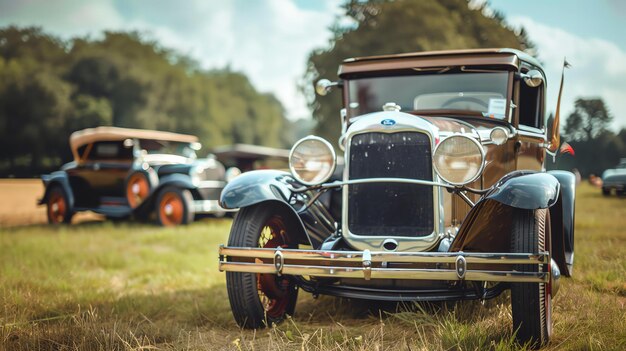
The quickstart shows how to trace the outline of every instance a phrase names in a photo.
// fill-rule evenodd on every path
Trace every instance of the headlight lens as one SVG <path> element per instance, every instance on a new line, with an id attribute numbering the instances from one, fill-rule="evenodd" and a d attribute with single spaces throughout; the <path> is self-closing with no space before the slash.
<path id="1" fill-rule="evenodd" d="M 292 174 L 297 180 L 306 185 L 315 185 L 320 184 L 328 180 L 334 171 L 336 163 L 336 158 L 334 150 L 329 142 L 321 138 L 313 136 L 308 136 L 298 141 L 291 150 L 289 158 L 289 166 Z"/>
<path id="2" fill-rule="evenodd" d="M 473 138 L 461 135 L 454 135 L 443 140 L 435 149 L 433 155 L 434 167 L 439 176 L 445 181 L 453 185 L 462 185 L 470 183 L 477 179 L 480 175 L 484 166 L 484 152 L 481 145 Z"/>

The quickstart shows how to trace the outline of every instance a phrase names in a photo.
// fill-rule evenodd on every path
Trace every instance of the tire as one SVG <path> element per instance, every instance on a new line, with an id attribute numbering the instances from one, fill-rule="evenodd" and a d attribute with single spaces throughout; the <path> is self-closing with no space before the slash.
<path id="1" fill-rule="evenodd" d="M 231 309 L 235 320 L 240 327 L 251 329 L 255 329 L 281 323 L 287 315 L 293 315 L 297 299 L 298 287 L 294 278 L 286 275 L 282 275 L 233 272 L 226 272 L 226 282 Z M 297 248 L 296 244 L 290 239 L 288 234 L 294 230 L 295 226 L 286 210 L 279 205 L 268 203 L 264 203 L 241 209 L 235 217 L 231 230 L 228 245 L 235 247 L 274 247 Z"/>
<path id="2" fill-rule="evenodd" d="M 193 198 L 190 191 L 187 189 L 183 189 L 173 186 L 167 186 L 160 191 L 156 202 L 156 206 L 155 210 L 158 224 L 162 226 L 170 226 L 185 225 L 191 223 L 194 218 Z"/>
<path id="3" fill-rule="evenodd" d="M 137 208 L 150 194 L 151 190 L 151 184 L 146 174 L 139 172 L 135 172 L 128 176 L 126 181 L 125 190 L 126 198 L 129 206 L 133 209 Z"/>
<path id="4" fill-rule="evenodd" d="M 511 288 L 511 299 L 513 323 L 513 330 L 516 334 L 517 341 L 522 345 L 528 345 L 532 348 L 540 348 L 549 342 L 552 331 L 552 315 L 551 287 L 550 283 L 512 283 Z M 543 209 L 537 210 L 516 210 L 513 214 L 512 238 L 511 247 L 513 253 L 536 253 L 549 250 L 550 224 L 548 210 Z M 537 265 L 516 265 L 515 270 L 523 272 L 535 272 L 542 269 Z"/>
<path id="5" fill-rule="evenodd" d="M 602 194 L 605 196 L 610 196 L 611 194 L 611 189 L 609 188 L 602 188 Z"/>
<path id="6" fill-rule="evenodd" d="M 48 192 L 46 201 L 47 211 L 48 224 L 70 224 L 73 216 L 73 213 L 69 205 L 68 195 L 61 185 L 56 184 L 51 186 Z"/>

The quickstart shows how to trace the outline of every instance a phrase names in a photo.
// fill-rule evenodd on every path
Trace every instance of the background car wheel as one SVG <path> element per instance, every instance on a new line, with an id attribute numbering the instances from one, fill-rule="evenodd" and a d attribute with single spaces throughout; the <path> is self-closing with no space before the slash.
<path id="1" fill-rule="evenodd" d="M 62 187 L 58 185 L 53 185 L 50 189 L 48 194 L 46 203 L 47 207 L 47 214 L 48 222 L 52 224 L 71 223 L 71 219 L 73 214 L 69 206 L 68 195 Z"/>
<path id="2" fill-rule="evenodd" d="M 295 278 L 285 275 L 226 272 L 227 289 L 232 312 L 238 325 L 245 328 L 258 328 L 268 326 L 282 321 L 286 315 L 293 315 L 297 299 L 298 289 Z M 228 245 L 236 247 L 289 248 L 294 248 L 298 246 L 290 240 L 289 234 L 294 227 L 286 210 L 276 204 L 261 204 L 241 209 L 236 215 L 230 234 Z"/>
<path id="3" fill-rule="evenodd" d="M 137 207 L 149 196 L 150 192 L 150 183 L 146 175 L 139 172 L 135 172 L 129 176 L 126 182 L 126 197 L 129 205 L 133 210 Z"/>
<path id="4" fill-rule="evenodd" d="M 511 299 L 513 323 L 513 330 L 516 334 L 517 341 L 523 345 L 528 343 L 533 348 L 538 348 L 547 344 L 551 336 L 552 330 L 551 312 L 552 308 L 551 299 L 551 283 L 512 283 L 511 288 Z M 537 210 L 516 210 L 513 214 L 512 241 L 512 253 L 536 253 L 549 250 L 549 239 L 550 229 L 549 212 L 545 209 Z M 522 272 L 537 272 L 540 268 L 536 265 L 516 265 L 515 270 Z"/>
<path id="5" fill-rule="evenodd" d="M 611 189 L 609 188 L 602 188 L 602 194 L 605 196 L 609 196 L 611 193 Z"/>
<path id="6" fill-rule="evenodd" d="M 159 194 L 156 204 L 156 214 L 158 223 L 162 226 L 173 226 L 191 223 L 194 219 L 193 198 L 189 190 L 171 186 L 167 186 Z"/>

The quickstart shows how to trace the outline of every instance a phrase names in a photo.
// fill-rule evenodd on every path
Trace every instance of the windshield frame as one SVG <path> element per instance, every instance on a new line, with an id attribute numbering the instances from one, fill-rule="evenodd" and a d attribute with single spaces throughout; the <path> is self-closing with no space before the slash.
<path id="1" fill-rule="evenodd" d="M 466 118 L 480 118 L 512 124 L 515 113 L 515 105 L 512 104 L 515 69 L 501 69 L 485 68 L 484 70 L 478 69 L 466 69 L 464 66 L 459 69 L 455 68 L 453 72 L 439 73 L 440 74 L 452 73 L 471 74 L 483 72 L 504 73 L 508 75 L 506 83 L 506 100 L 505 115 L 503 119 L 484 117 L 482 112 L 469 110 L 441 109 L 415 110 L 403 110 L 402 112 L 418 115 L 440 116 Z M 417 76 L 427 74 L 438 74 L 431 72 L 427 72 L 420 73 L 413 70 L 400 70 L 389 72 L 367 72 L 367 74 L 354 74 L 349 77 L 344 78 L 343 85 L 343 106 L 346 114 L 348 125 L 357 117 L 365 114 L 355 114 L 353 110 L 349 107 L 351 94 L 350 89 L 353 81 L 361 79 L 368 79 L 409 76 Z M 397 101 L 388 101 L 392 103 Z M 380 110 L 382 112 L 382 105 Z"/>
<path id="2" fill-rule="evenodd" d="M 193 160 L 197 159 L 197 154 L 195 149 L 191 145 L 192 143 L 176 141 L 165 140 L 157 139 L 135 139 L 134 146 L 135 144 L 135 152 L 137 156 L 150 157 L 157 157 L 162 155 L 173 156 L 186 159 Z M 182 147 L 187 152 L 166 152 L 170 150 L 159 149 L 157 153 L 156 150 L 147 150 L 143 145 L 142 147 L 142 142 L 149 142 L 169 144 L 175 144 Z"/>

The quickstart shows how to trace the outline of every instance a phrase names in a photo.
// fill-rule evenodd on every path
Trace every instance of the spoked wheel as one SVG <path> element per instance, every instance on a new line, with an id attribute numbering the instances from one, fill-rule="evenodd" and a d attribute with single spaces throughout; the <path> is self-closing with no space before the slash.
<path id="1" fill-rule="evenodd" d="M 241 327 L 250 328 L 258 328 L 281 322 L 288 315 L 292 315 L 295 309 L 298 290 L 297 284 L 293 277 L 285 275 L 244 273 L 238 272 L 227 272 L 226 276 L 228 293 L 232 311 L 236 321 Z M 229 246 L 241 247 L 282 248 L 296 248 L 295 244 L 289 235 L 293 228 L 289 221 L 289 217 L 281 207 L 274 205 L 260 204 L 250 207 L 241 209 L 236 216 L 230 233 Z"/>
<path id="2" fill-rule="evenodd" d="M 552 332 L 552 291 L 551 282 L 546 283 L 511 283 L 511 299 L 513 323 L 513 328 L 518 342 L 523 345 L 528 344 L 533 348 L 540 348 L 549 342 Z M 550 250 L 550 222 L 548 210 L 543 209 L 537 210 L 516 210 L 513 215 L 512 242 L 512 252 L 523 253 L 536 253 Z M 522 272 L 537 272 L 542 270 L 538 265 L 516 265 L 515 270 Z M 551 265 L 547 264 L 547 268 L 549 273 Z"/>
<path id="3" fill-rule="evenodd" d="M 68 198 L 66 193 L 61 186 L 57 185 L 53 185 L 48 194 L 47 203 L 46 201 L 47 209 L 47 217 L 50 224 L 70 223 L 73 215 L 69 207 Z"/>
<path id="4" fill-rule="evenodd" d="M 148 196 L 150 192 L 150 184 L 147 177 L 143 174 L 138 172 L 132 174 L 128 179 L 126 185 L 126 196 L 130 207 L 134 209 L 140 205 Z"/>
<path id="5" fill-rule="evenodd" d="M 156 212 L 158 223 L 163 226 L 174 226 L 183 224 L 187 224 L 193 221 L 194 215 L 193 202 L 193 198 L 189 190 L 175 187 L 165 187 L 159 194 L 157 202 Z"/>

